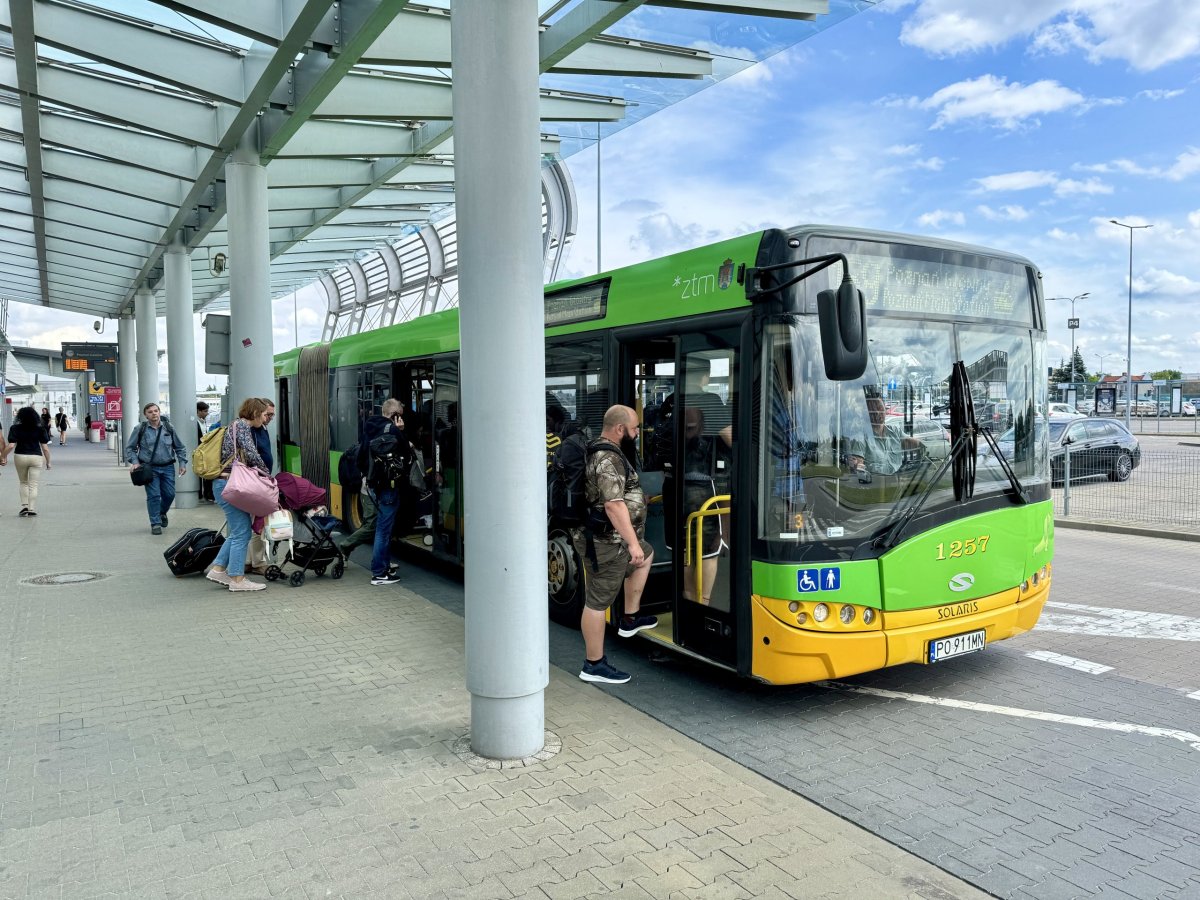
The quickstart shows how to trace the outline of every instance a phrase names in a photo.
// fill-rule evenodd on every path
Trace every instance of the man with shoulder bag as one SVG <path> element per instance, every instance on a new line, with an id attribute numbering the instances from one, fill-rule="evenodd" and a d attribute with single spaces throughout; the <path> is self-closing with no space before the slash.
<path id="1" fill-rule="evenodd" d="M 380 415 L 371 415 L 364 423 L 361 445 L 363 457 L 359 462 L 366 486 L 374 501 L 377 512 L 371 569 L 373 585 L 387 585 L 396 583 L 400 580 L 391 567 L 390 544 L 393 530 L 402 497 L 408 489 L 413 453 L 412 448 L 403 431 L 402 403 L 394 398 L 388 398 L 382 405 Z"/>
<path id="2" fill-rule="evenodd" d="M 178 463 L 178 475 L 183 476 L 188 462 L 186 447 L 156 403 L 150 402 L 142 409 L 147 420 L 133 432 L 125 448 L 125 458 L 130 467 L 130 476 L 133 484 L 145 487 L 148 514 L 152 533 L 158 535 L 168 523 L 168 512 L 175 498 L 176 463 Z"/>

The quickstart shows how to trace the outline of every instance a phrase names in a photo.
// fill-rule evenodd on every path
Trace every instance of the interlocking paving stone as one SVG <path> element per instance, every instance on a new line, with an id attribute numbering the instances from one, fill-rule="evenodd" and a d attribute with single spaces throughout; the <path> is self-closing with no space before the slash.
<path id="1" fill-rule="evenodd" d="M 547 727 L 563 740 L 560 754 L 526 770 L 477 770 L 449 749 L 469 728 L 460 617 L 410 590 L 426 574 L 415 571 L 387 594 L 368 587 L 366 572 L 353 565 L 341 581 L 310 578 L 301 589 L 274 584 L 261 594 L 234 596 L 203 580 L 171 578 L 160 561 L 165 544 L 144 533 L 144 510 L 105 450 L 84 444 L 60 448 L 37 522 L 0 521 L 0 678 L 8 689 L 0 693 L 0 897 L 382 897 L 631 897 L 819 897 L 821 876 L 848 855 L 870 859 L 829 884 L 831 891 L 851 882 L 866 896 L 980 897 L 975 889 L 728 760 L 557 668 L 546 692 Z M 107 572 L 110 577 L 83 588 L 23 586 L 21 577 L 48 572 L 69 546 L 71 567 Z M 104 535 L 96 540 L 70 512 L 79 504 L 106 510 Z M 215 509 L 176 510 L 171 529 L 218 522 Z M 461 586 L 435 578 L 433 591 L 453 600 Z M 814 869 L 788 871 L 800 846 Z M 86 483 L 68 492 L 57 477 Z"/>

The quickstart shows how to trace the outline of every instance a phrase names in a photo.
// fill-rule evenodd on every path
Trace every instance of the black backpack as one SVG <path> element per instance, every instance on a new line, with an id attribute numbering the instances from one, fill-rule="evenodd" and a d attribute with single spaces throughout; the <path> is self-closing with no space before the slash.
<path id="1" fill-rule="evenodd" d="M 582 432 L 576 432 L 563 439 L 555 451 L 550 469 L 548 497 L 550 515 L 564 526 L 575 527 L 591 524 L 593 528 L 603 529 L 604 523 L 599 522 L 597 517 L 590 516 L 586 498 L 586 464 L 594 453 L 602 449 L 613 450 L 612 445 L 607 442 L 602 444 L 598 441 L 588 443 Z M 615 452 L 625 466 L 626 479 L 632 472 L 632 468 L 622 452 Z"/>
<path id="2" fill-rule="evenodd" d="M 358 493 L 361 489 L 363 474 L 359 462 L 359 458 L 362 452 L 361 444 L 357 443 L 344 452 L 338 462 L 338 479 L 343 492 Z"/>
<path id="3" fill-rule="evenodd" d="M 392 433 L 385 433 L 370 440 L 367 446 L 365 475 L 368 483 L 373 489 L 396 489 L 409 485 L 409 474 L 413 459 L 412 450 L 407 441 Z"/>

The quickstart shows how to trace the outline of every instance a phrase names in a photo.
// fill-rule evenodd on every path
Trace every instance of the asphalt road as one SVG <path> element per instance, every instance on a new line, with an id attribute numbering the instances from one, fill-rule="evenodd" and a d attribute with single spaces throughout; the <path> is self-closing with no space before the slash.
<path id="1" fill-rule="evenodd" d="M 634 676 L 630 684 L 603 689 L 708 746 L 996 896 L 1019 898 L 1200 898 L 1200 580 L 1200 544 L 1075 530 L 1059 530 L 1050 603 L 1039 627 L 1027 635 L 936 666 L 906 666 L 827 684 L 774 688 L 746 682 L 636 640 L 609 639 L 609 658 Z M 579 633 L 551 625 L 551 662 L 576 672 L 582 656 Z M 412 571 L 405 580 L 416 591 L 430 578 L 430 596 L 461 612 L 461 594 L 436 575 Z"/>

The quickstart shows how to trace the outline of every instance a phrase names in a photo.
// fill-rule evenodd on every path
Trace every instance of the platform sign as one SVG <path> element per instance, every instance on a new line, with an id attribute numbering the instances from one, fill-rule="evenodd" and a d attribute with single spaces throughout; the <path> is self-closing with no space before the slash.
<path id="1" fill-rule="evenodd" d="M 104 390 L 104 399 L 105 419 L 110 420 L 117 420 L 122 418 L 122 389 L 119 387 L 106 387 Z"/>

